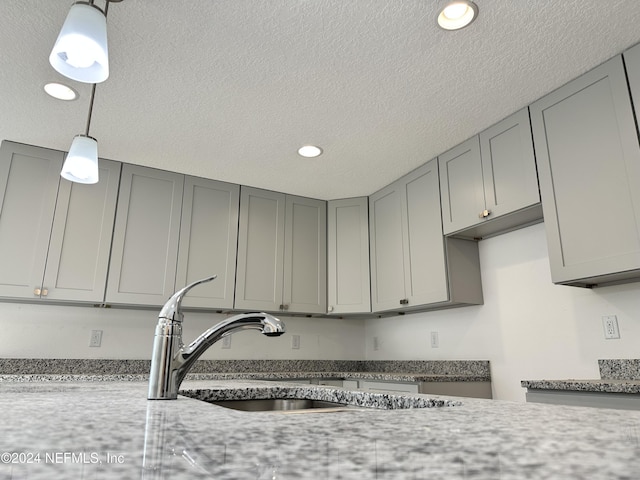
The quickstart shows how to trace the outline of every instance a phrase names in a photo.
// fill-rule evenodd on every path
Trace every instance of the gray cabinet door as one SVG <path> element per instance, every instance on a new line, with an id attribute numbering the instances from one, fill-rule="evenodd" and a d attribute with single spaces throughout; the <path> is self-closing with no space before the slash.
<path id="1" fill-rule="evenodd" d="M 640 44 L 638 44 L 623 53 L 624 61 L 629 85 L 631 97 L 636 114 L 638 114 L 640 107 Z"/>
<path id="2" fill-rule="evenodd" d="M 369 201 L 370 252 L 371 278 L 371 292 L 372 312 L 397 309 L 402 307 L 401 301 L 405 298 L 405 259 L 403 235 L 406 235 L 406 219 L 402 217 L 402 199 L 405 194 L 404 183 L 399 180 L 371 195 Z"/>
<path id="3" fill-rule="evenodd" d="M 178 263 L 176 281 L 176 289 L 198 280 L 216 274 L 217 278 L 194 289 L 185 297 L 182 304 L 186 307 L 221 308 L 229 309 L 233 308 L 238 230 L 239 186 L 222 182 L 187 176 L 185 182 L 178 254 Z"/>
<path id="4" fill-rule="evenodd" d="M 125 165 L 123 169 L 116 218 L 112 251 L 106 297 L 108 303 L 157 306 L 162 306 L 175 289 L 176 269 L 184 177 L 183 175 L 132 165 Z"/>
<path id="5" fill-rule="evenodd" d="M 41 289 L 56 202 L 57 194 L 64 154 L 60 152 L 11 142 L 3 141 L 0 150 L 0 266 L 0 297 L 37 298 L 41 295 L 34 293 L 37 289 Z"/>
<path id="6" fill-rule="evenodd" d="M 434 159 L 402 178 L 405 192 L 402 198 L 402 215 L 405 232 L 403 236 L 405 260 L 405 293 L 408 307 L 445 302 L 449 299 L 447 268 L 445 258 L 445 247 L 441 219 L 438 161 Z"/>
<path id="7" fill-rule="evenodd" d="M 104 299 L 115 214 L 121 166 L 119 162 L 99 159 L 99 183 L 91 185 L 74 183 L 61 179 L 43 284 L 43 291 L 48 291 L 46 298 L 50 300 L 81 301 L 101 303 Z"/>
<path id="8" fill-rule="evenodd" d="M 328 312 L 332 314 L 355 313 L 371 312 L 370 289 L 369 250 L 368 197 L 359 197 L 328 201 L 328 267 L 327 271 L 328 279 Z"/>
<path id="9" fill-rule="evenodd" d="M 235 308 L 242 309 L 277 311 L 281 308 L 283 295 L 283 273 L 285 214 L 285 194 L 247 187 L 241 187 L 239 229 Z"/>
<path id="10" fill-rule="evenodd" d="M 485 207 L 488 216 L 482 218 L 488 220 L 517 211 L 536 204 L 540 203 L 540 198 L 528 107 L 524 108 L 479 134 L 482 163 L 482 169 L 485 197 Z"/>
<path id="11" fill-rule="evenodd" d="M 475 136 L 448 151 L 438 157 L 440 173 L 440 186 L 442 193 L 442 220 L 444 233 L 448 234 L 478 223 L 478 216 L 485 208 L 485 203 L 479 138 Z"/>
<path id="12" fill-rule="evenodd" d="M 617 56 L 531 105 L 530 109 L 540 181 L 553 282 L 582 286 L 621 280 L 633 275 L 628 272 L 640 269 L 640 152 L 637 133 L 621 56 Z"/>
<path id="13" fill-rule="evenodd" d="M 326 262 L 327 249 L 326 242 L 327 219 L 326 214 L 326 202 L 319 200 L 302 197 L 287 195 L 285 202 L 285 239 L 283 304 L 288 311 L 302 313 L 326 313 L 327 309 L 326 293 L 327 289 Z"/>

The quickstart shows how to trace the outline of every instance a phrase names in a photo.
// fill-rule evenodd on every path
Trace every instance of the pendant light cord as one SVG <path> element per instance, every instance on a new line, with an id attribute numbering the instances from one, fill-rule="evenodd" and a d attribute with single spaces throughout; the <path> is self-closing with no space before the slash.
<path id="1" fill-rule="evenodd" d="M 89 111 L 88 114 L 86 126 L 86 133 L 85 131 L 86 136 L 89 136 L 89 132 L 92 115 L 96 86 L 96 84 L 93 84 L 90 99 Z"/>
<path id="2" fill-rule="evenodd" d="M 89 136 L 90 125 L 92 116 L 92 112 L 94 103 L 95 92 L 96 88 L 95 82 L 92 86 L 92 89 L 90 98 L 89 111 L 87 119 L 85 135 Z M 105 2 L 104 13 L 106 19 L 108 11 L 110 0 L 106 0 Z M 90 5 L 94 5 L 94 0 L 90 0 Z"/>

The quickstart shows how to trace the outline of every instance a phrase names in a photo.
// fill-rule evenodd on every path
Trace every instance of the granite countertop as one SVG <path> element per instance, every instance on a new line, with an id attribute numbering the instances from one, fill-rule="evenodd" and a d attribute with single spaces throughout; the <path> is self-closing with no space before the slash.
<path id="1" fill-rule="evenodd" d="M 640 412 L 533 404 L 467 398 L 463 399 L 413 394 L 386 395 L 356 392 L 361 399 L 369 395 L 404 399 L 401 403 L 417 401 L 432 405 L 456 405 L 433 408 L 359 409 L 327 413 L 284 414 L 273 412 L 239 412 L 182 396 L 174 401 L 146 401 L 147 382 L 3 382 L 0 386 L 0 410 L 4 413 L 0 438 L 0 478 L 57 479 L 108 479 L 112 478 L 179 479 L 391 479 L 428 478 L 454 480 L 459 479 L 635 479 L 640 468 Z M 253 396 L 276 389 L 301 389 L 324 395 L 356 395 L 348 389 L 274 382 L 215 380 L 187 380 L 182 389 L 221 396 Z"/>
<path id="2" fill-rule="evenodd" d="M 640 360 L 636 359 L 600 359 L 598 363 L 601 379 L 570 379 L 544 380 L 525 380 L 521 381 L 521 386 L 528 389 L 591 392 L 635 394 L 640 393 Z"/>
<path id="3" fill-rule="evenodd" d="M 487 382 L 491 380 L 485 375 L 467 374 L 456 374 L 452 375 L 436 374 L 393 372 L 329 372 L 297 371 L 293 372 L 238 372 L 216 373 L 189 373 L 186 378 L 193 380 L 230 380 L 234 379 L 255 380 L 285 380 L 308 379 L 352 379 L 405 382 Z M 111 381 L 148 381 L 148 374 L 5 374 L 0 374 L 0 382 L 18 382 L 51 381 L 55 382 L 68 381 L 100 382 Z"/>
<path id="4" fill-rule="evenodd" d="M 491 382 L 489 361 L 353 361 L 305 360 L 199 360 L 191 370 L 187 378 L 196 380 L 259 379 L 280 380 L 303 379 L 352 379 L 409 382 Z M 147 381 L 151 361 L 139 360 L 59 359 L 0 359 L 0 381 Z"/>
<path id="5" fill-rule="evenodd" d="M 522 386 L 529 389 L 544 390 L 552 390 L 590 392 L 617 393 L 634 394 L 640 393 L 640 380 L 601 379 L 568 379 L 566 380 L 526 380 L 521 382 Z"/>

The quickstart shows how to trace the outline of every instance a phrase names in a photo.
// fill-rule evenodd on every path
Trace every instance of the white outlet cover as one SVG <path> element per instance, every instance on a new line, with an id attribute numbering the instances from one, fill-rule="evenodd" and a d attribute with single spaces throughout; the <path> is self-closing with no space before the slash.
<path id="1" fill-rule="evenodd" d="M 602 317 L 603 326 L 605 339 L 620 339 L 620 333 L 616 314 Z"/>
<path id="2" fill-rule="evenodd" d="M 103 331 L 101 330 L 93 330 L 92 329 L 90 338 L 89 347 L 100 347 L 101 345 L 101 340 Z"/>

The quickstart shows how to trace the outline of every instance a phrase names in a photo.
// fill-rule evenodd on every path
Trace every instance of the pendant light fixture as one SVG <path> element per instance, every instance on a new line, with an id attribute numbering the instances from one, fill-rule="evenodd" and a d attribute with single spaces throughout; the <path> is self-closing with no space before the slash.
<path id="1" fill-rule="evenodd" d="M 89 2 L 79 1 L 72 5 L 49 57 L 50 63 L 54 69 L 64 76 L 77 81 L 87 83 L 99 83 L 105 81 L 109 75 L 109 71 L 106 18 L 109 0 L 107 0 L 104 12 L 93 4 L 93 0 Z"/>
<path id="2" fill-rule="evenodd" d="M 74 137 L 61 171 L 62 177 L 73 182 L 87 184 L 96 184 L 99 179 L 97 140 L 89 135 L 90 126 L 96 88 L 96 84 L 105 81 L 109 75 L 106 19 L 110 2 L 119 2 L 123 0 L 105 0 L 104 12 L 94 4 L 94 0 L 74 2 L 69 12 L 50 55 L 49 60 L 54 69 L 68 78 L 85 83 L 93 83 L 85 133 Z"/>
<path id="3" fill-rule="evenodd" d="M 90 104 L 85 133 L 77 135 L 74 138 L 62 168 L 61 176 L 66 179 L 73 182 L 87 184 L 94 184 L 98 182 L 99 178 L 98 157 L 97 140 L 89 135 L 89 131 L 93 107 L 96 85 L 94 84 L 91 91 Z"/>

